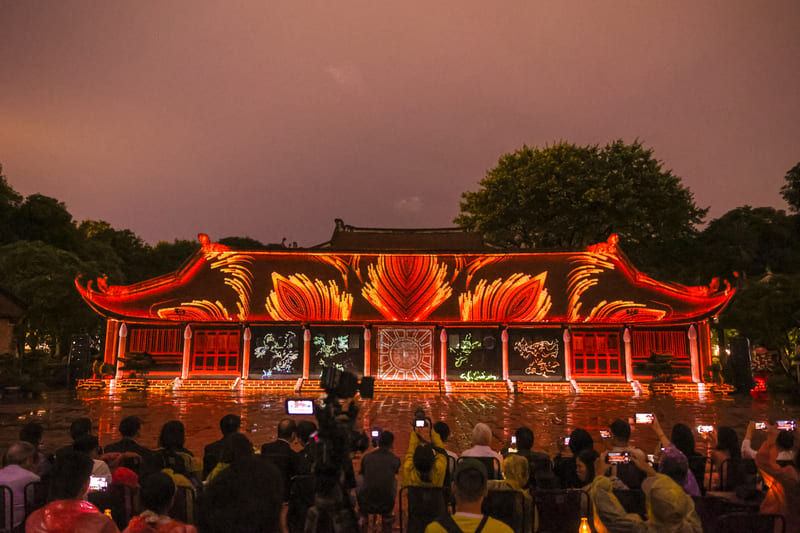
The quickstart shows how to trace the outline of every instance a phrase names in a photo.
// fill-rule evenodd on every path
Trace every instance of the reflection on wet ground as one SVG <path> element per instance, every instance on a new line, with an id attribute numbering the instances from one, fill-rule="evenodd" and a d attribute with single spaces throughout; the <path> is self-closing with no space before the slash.
<path id="1" fill-rule="evenodd" d="M 748 420 L 800 419 L 800 406 L 766 395 L 757 398 L 710 395 L 704 400 L 660 396 L 636 398 L 618 395 L 465 395 L 397 393 L 362 401 L 356 429 L 382 428 L 392 430 L 396 434 L 395 453 L 402 455 L 406 449 L 415 410 L 421 406 L 434 421 L 445 420 L 453 431 L 447 446 L 457 452 L 470 447 L 470 431 L 476 422 L 488 423 L 493 430 L 496 448 L 506 445 L 513 430 L 521 425 L 531 426 L 536 436 L 536 448 L 552 455 L 556 453 L 558 440 L 576 427 L 586 428 L 600 441 L 598 430 L 606 427 L 614 418 L 630 418 L 637 412 L 655 412 L 668 434 L 673 423 L 727 425 L 735 428 L 742 439 Z M 68 431 L 70 422 L 77 417 L 88 416 L 98 425 L 100 441 L 105 444 L 118 440 L 117 425 L 127 415 L 138 415 L 144 422 L 140 443 L 155 448 L 161 424 L 169 420 L 180 419 L 186 427 L 187 448 L 202 456 L 203 446 L 219 438 L 218 421 L 224 414 L 233 413 L 241 416 L 245 430 L 256 446 L 275 439 L 277 423 L 285 414 L 285 397 L 221 392 L 123 393 L 115 395 L 99 392 L 60 391 L 32 400 L 6 398 L 0 405 L 0 450 L 4 450 L 17 436 L 21 425 L 31 421 L 41 422 L 45 429 L 45 448 L 53 450 L 70 442 Z M 632 442 L 644 449 L 652 449 L 656 443 L 655 435 L 648 427 L 638 426 L 633 429 Z M 698 439 L 698 451 L 705 451 L 702 439 Z"/>

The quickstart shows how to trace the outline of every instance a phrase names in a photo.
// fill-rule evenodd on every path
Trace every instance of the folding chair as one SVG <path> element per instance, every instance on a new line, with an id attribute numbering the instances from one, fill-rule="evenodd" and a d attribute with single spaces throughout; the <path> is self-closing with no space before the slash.
<path id="1" fill-rule="evenodd" d="M 440 517 L 449 512 L 445 490 L 441 487 L 424 487 L 408 486 L 401 489 L 399 495 L 399 515 L 401 532 L 414 533 L 423 533 L 426 526 Z M 408 515 L 407 529 L 403 529 L 403 503 L 404 497 L 407 503 Z"/>
<path id="2" fill-rule="evenodd" d="M 567 531 L 578 531 L 582 517 L 589 517 L 591 524 L 592 511 L 588 492 L 580 489 L 562 489 L 558 490 L 538 490 L 534 492 L 533 497 L 535 511 L 538 515 L 538 533 L 559 533 Z"/>
<path id="3" fill-rule="evenodd" d="M 0 504 L 3 510 L 3 518 L 0 524 L 0 533 L 12 533 L 14 526 L 14 506 L 13 493 L 10 487 L 2 485 L 0 485 Z"/>
<path id="4" fill-rule="evenodd" d="M 785 520 L 783 516 L 775 514 L 737 513 L 729 513 L 718 517 L 716 533 L 764 533 L 785 532 Z M 776 523 L 780 525 L 776 530 Z"/>
<path id="5" fill-rule="evenodd" d="M 506 489 L 490 489 L 482 505 L 482 513 L 503 522 L 516 532 L 525 532 L 528 518 L 525 513 L 525 505 L 524 496 L 522 492 Z"/>

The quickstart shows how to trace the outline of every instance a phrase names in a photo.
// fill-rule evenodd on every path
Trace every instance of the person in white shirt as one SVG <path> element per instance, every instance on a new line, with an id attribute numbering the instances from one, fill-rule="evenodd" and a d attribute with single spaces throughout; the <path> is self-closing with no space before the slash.
<path id="1" fill-rule="evenodd" d="M 472 433 L 472 437 L 473 447 L 462 452 L 461 457 L 491 457 L 497 459 L 495 466 L 495 472 L 491 475 L 492 479 L 499 479 L 499 467 L 502 463 L 503 459 L 501 454 L 493 450 L 489 445 L 492 438 L 491 430 L 487 424 L 479 423 L 474 426 Z"/>
<path id="2" fill-rule="evenodd" d="M 8 486 L 11 490 L 13 499 L 13 522 L 15 527 L 22 523 L 25 518 L 24 494 L 25 486 L 33 481 L 40 481 L 40 477 L 32 472 L 34 465 L 34 458 L 36 454 L 36 449 L 34 445 L 24 440 L 12 443 L 5 456 L 6 467 L 0 469 L 0 485 Z"/>
<path id="3" fill-rule="evenodd" d="M 778 452 L 776 461 L 780 464 L 783 463 L 790 464 L 794 459 L 794 436 L 793 432 L 785 431 L 781 431 L 778 435 L 775 442 Z M 753 449 L 751 444 L 753 431 L 755 430 L 755 421 L 750 421 L 747 427 L 745 436 L 741 446 L 741 454 L 743 458 L 755 459 L 757 451 Z"/>

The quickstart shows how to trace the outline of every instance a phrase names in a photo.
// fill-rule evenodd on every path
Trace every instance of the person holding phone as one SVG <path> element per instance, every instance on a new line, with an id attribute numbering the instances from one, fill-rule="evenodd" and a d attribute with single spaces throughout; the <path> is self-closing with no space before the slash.
<path id="1" fill-rule="evenodd" d="M 403 461 L 402 486 L 429 486 L 442 487 L 447 471 L 447 457 L 445 453 L 438 453 L 436 449 L 443 450 L 443 443 L 440 436 L 430 424 L 428 419 L 415 418 L 412 422 L 412 431 L 410 437 L 408 450 Z M 422 419 L 422 426 L 418 425 Z"/>
<path id="2" fill-rule="evenodd" d="M 755 461 L 760 470 L 765 483 L 769 488 L 766 496 L 760 507 L 760 513 L 771 513 L 783 515 L 785 522 L 785 531 L 800 531 L 800 468 L 798 451 L 795 450 L 793 463 L 782 466 L 777 462 L 780 451 L 777 442 L 780 433 L 775 425 L 767 424 L 767 438 L 756 454 Z"/>
<path id="3" fill-rule="evenodd" d="M 629 442 L 631 434 L 631 427 L 625 420 L 617 419 L 610 424 L 609 429 L 611 433 L 611 447 L 609 451 L 614 452 L 626 452 L 640 460 L 646 462 L 646 455 L 641 449 L 631 446 Z M 610 469 L 611 475 L 618 478 L 630 489 L 636 489 L 640 488 L 643 476 L 640 470 L 629 464 L 613 464 Z M 646 417 L 647 424 L 651 424 L 655 417 L 653 415 Z"/>

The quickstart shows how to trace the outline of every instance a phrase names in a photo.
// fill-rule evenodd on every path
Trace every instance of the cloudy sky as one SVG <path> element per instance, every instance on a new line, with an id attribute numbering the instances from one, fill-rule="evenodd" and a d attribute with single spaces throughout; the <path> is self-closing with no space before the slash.
<path id="1" fill-rule="evenodd" d="M 542 146 L 562 140 L 581 144 L 640 139 L 694 192 L 698 205 L 711 207 L 711 218 L 742 205 L 786 207 L 778 194 L 786 172 L 800 160 L 800 2 L 793 0 L 553 0 L 405 2 L 329 0 L 39 1 L 0 0 L 0 163 L 11 185 L 22 194 L 42 193 L 63 200 L 76 219 L 103 219 L 120 229 L 129 228 L 151 243 L 207 233 L 215 240 L 230 235 L 249 236 L 265 242 L 295 241 L 306 247 L 329 239 L 337 216 L 350 225 L 378 227 L 447 227 L 458 213 L 461 192 L 472 189 L 501 156 L 526 144 Z"/>

